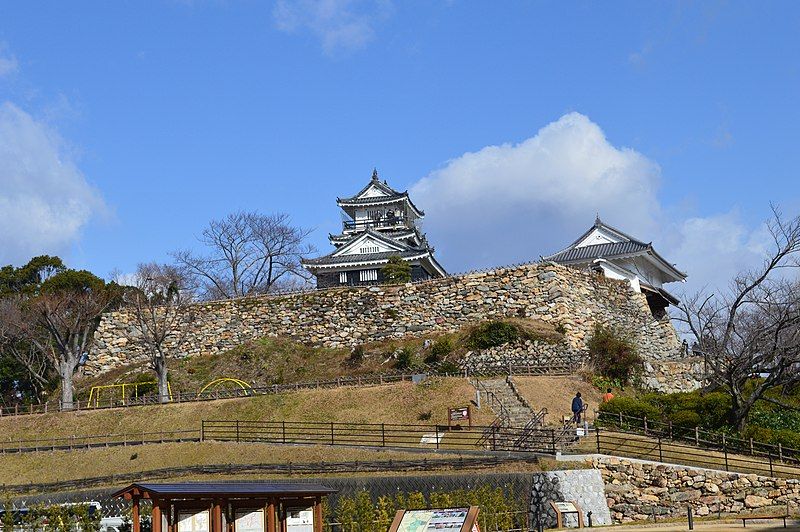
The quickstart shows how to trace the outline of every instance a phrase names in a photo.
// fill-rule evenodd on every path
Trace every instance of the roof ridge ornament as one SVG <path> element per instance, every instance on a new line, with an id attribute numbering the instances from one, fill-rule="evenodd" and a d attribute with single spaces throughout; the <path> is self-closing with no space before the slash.
<path id="1" fill-rule="evenodd" d="M 379 181 L 378 173 L 376 168 L 375 167 L 373 168 L 372 179 L 374 181 Z"/>

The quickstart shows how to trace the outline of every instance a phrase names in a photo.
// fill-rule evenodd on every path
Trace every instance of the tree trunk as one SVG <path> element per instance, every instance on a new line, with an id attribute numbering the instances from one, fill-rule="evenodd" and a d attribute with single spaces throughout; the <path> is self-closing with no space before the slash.
<path id="1" fill-rule="evenodd" d="M 72 410 L 74 407 L 74 399 L 73 380 L 74 364 L 70 364 L 69 360 L 59 364 L 59 371 L 61 383 L 61 406 L 62 410 Z"/>
<path id="2" fill-rule="evenodd" d="M 168 371 L 163 356 L 157 359 L 154 367 L 157 377 L 158 383 L 159 403 L 165 403 L 170 402 L 171 399 L 169 390 L 168 375 Z"/>

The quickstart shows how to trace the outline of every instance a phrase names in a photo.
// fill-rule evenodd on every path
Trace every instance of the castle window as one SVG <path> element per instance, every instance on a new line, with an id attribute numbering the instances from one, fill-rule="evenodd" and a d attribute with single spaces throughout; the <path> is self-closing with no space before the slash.
<path id="1" fill-rule="evenodd" d="M 379 247 L 377 246 L 364 246 L 359 249 L 359 253 L 363 254 L 372 253 L 378 253 L 379 251 Z"/>
<path id="2" fill-rule="evenodd" d="M 346 284 L 347 282 L 347 272 L 345 271 L 343 271 L 339 273 L 339 283 L 342 284 Z"/>
<path id="3" fill-rule="evenodd" d="M 377 273 L 378 273 L 376 269 L 372 269 L 370 270 L 363 270 L 359 271 L 359 279 L 361 282 L 370 281 L 377 281 Z"/>

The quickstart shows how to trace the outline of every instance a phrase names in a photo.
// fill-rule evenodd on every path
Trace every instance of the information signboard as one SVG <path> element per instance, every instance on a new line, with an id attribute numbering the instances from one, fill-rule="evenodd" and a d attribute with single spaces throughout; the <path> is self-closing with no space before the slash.
<path id="1" fill-rule="evenodd" d="M 392 524 L 388 532 L 479 532 L 477 523 L 478 507 L 473 507 L 414 510 L 402 510 L 398 511 Z"/>
<path id="2" fill-rule="evenodd" d="M 457 425 L 463 422 L 467 422 L 471 427 L 471 409 L 468 405 L 467 407 L 448 408 L 448 426 Z"/>
<path id="3" fill-rule="evenodd" d="M 582 513 L 577 503 L 573 501 L 555 502 L 551 501 L 550 504 L 556 514 L 557 522 L 557 528 L 561 528 L 565 526 L 564 516 L 575 515 L 577 522 L 577 528 L 583 528 L 584 526 Z"/>

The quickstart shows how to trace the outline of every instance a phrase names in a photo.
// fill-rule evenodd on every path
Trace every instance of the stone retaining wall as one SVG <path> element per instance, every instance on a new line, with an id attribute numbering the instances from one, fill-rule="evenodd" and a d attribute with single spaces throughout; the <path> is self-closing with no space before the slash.
<path id="1" fill-rule="evenodd" d="M 271 296 L 201 303 L 193 306 L 186 319 L 189 332 L 176 355 L 187 356 L 213 353 L 231 348 L 254 339 L 271 335 L 289 337 L 303 343 L 331 347 L 346 347 L 369 341 L 451 331 L 479 321 L 514 316 L 535 318 L 551 323 L 564 332 L 566 344 L 572 349 L 583 350 L 596 322 L 612 325 L 629 333 L 644 357 L 649 360 L 671 359 L 680 346 L 670 321 L 653 319 L 643 295 L 632 291 L 627 283 L 551 263 L 537 263 L 406 285 L 338 288 L 281 296 Z M 105 315 L 97 331 L 95 344 L 86 367 L 88 374 L 104 372 L 118 365 L 145 360 L 140 347 L 129 339 L 132 330 L 131 317 L 126 311 Z"/>
<path id="2" fill-rule="evenodd" d="M 800 480 L 767 477 L 677 466 L 626 459 L 594 456 L 588 459 L 593 468 L 599 469 L 605 483 L 605 491 L 608 505 L 615 523 L 652 519 L 653 513 L 659 518 L 686 518 L 687 507 L 691 506 L 695 515 L 727 514 L 784 512 L 788 506 L 789 512 L 796 513 L 800 510 Z"/>

